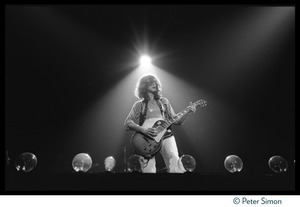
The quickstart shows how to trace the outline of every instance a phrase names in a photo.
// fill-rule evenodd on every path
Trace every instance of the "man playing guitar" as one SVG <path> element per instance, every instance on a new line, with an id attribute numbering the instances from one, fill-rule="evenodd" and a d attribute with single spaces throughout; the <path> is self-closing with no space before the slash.
<path id="1" fill-rule="evenodd" d="M 156 169 L 155 154 L 159 151 L 161 154 L 165 163 L 169 173 L 181 173 L 185 172 L 181 162 L 179 160 L 179 155 L 175 139 L 170 127 L 171 124 L 181 125 L 188 116 L 196 111 L 196 105 L 192 103 L 188 106 L 184 113 L 180 116 L 175 113 L 168 99 L 161 96 L 161 82 L 153 75 L 147 75 L 142 77 L 141 77 L 136 86 L 135 94 L 140 100 L 134 103 L 124 123 L 126 130 L 133 130 L 136 134 L 132 137 L 134 142 L 132 145 L 135 150 L 135 153 L 143 156 L 145 162 L 142 168 L 142 173 L 156 173 Z M 155 147 L 150 149 L 150 148 L 153 142 Z M 154 127 L 159 124 L 162 126 Z M 144 142 L 147 144 L 140 144 Z"/>

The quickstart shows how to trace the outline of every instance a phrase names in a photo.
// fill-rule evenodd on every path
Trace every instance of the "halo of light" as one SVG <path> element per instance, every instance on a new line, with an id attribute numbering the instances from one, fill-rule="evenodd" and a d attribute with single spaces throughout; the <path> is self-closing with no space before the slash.
<path id="1" fill-rule="evenodd" d="M 142 55 L 140 58 L 140 64 L 143 66 L 147 66 L 151 65 L 152 60 L 151 59 L 148 55 Z"/>
<path id="2" fill-rule="evenodd" d="M 239 157 L 235 155 L 230 155 L 226 157 L 224 161 L 224 165 L 227 171 L 229 171 L 231 173 L 240 172 L 243 168 L 243 163 L 240 157 Z"/>
<path id="3" fill-rule="evenodd" d="M 179 158 L 178 162 L 179 168 L 184 171 L 189 172 L 193 172 L 195 170 L 196 166 L 196 160 L 190 155 L 183 155 Z"/>
<path id="4" fill-rule="evenodd" d="M 288 163 L 282 156 L 276 155 L 277 156 L 273 156 L 269 159 L 268 164 L 269 167 L 273 172 L 278 173 L 282 173 L 287 171 L 288 167 Z"/>
<path id="5" fill-rule="evenodd" d="M 127 164 L 127 171 L 130 172 L 142 172 L 142 169 L 143 157 L 139 155 L 135 154 L 131 155 L 128 159 Z"/>
<path id="6" fill-rule="evenodd" d="M 90 156 L 86 153 L 80 153 L 78 154 L 74 157 L 72 161 L 72 165 L 73 169 L 77 172 L 81 171 L 83 172 L 87 172 L 92 166 L 92 160 Z"/>
<path id="7" fill-rule="evenodd" d="M 32 171 L 37 165 L 37 158 L 33 153 L 27 152 L 25 152 L 18 156 L 15 162 L 15 168 L 18 170 L 16 171 L 28 172 Z"/>
<path id="8" fill-rule="evenodd" d="M 114 157 L 112 156 L 108 156 L 110 157 L 106 157 L 104 160 L 104 167 L 106 171 L 111 171 L 109 172 L 113 171 L 114 168 L 116 164 L 116 161 Z"/>

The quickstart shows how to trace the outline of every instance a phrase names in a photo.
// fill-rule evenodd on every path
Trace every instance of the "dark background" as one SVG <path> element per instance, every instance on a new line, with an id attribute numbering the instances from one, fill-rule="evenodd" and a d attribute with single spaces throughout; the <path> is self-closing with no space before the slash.
<path id="1" fill-rule="evenodd" d="M 76 154 L 82 152 L 90 153 L 94 163 L 100 163 L 99 171 L 104 171 L 102 164 L 105 157 L 112 155 L 117 159 L 117 171 L 123 172 L 123 151 L 121 147 L 129 144 L 131 134 L 123 129 L 123 122 L 133 102 L 137 100 L 133 95 L 133 87 L 123 88 L 131 97 L 121 96 L 119 100 L 112 96 L 107 96 L 110 90 L 135 69 L 138 56 L 136 49 L 138 38 L 141 46 L 147 41 L 149 54 L 168 54 L 154 60 L 154 65 L 194 87 L 197 95 L 209 102 L 205 109 L 200 109 L 183 126 L 174 128 L 180 154 L 190 154 L 197 160 L 196 173 L 226 173 L 223 163 L 227 155 L 235 154 L 241 157 L 244 163 L 243 172 L 256 173 L 272 173 L 267 164 L 270 157 L 276 154 L 285 157 L 292 171 L 295 157 L 295 8 L 286 6 L 154 5 L 5 5 L 5 148 L 9 154 L 12 166 L 15 158 L 23 152 L 33 152 L 38 158 L 37 172 L 72 172 L 71 161 Z M 81 121 L 82 114 L 100 99 L 112 104 L 102 104 L 99 111 L 92 114 L 99 119 L 89 119 L 98 128 L 92 133 L 87 129 L 79 130 L 77 123 Z M 178 102 L 167 90 L 163 91 L 163 95 L 169 98 L 176 112 L 182 110 L 191 100 L 199 99 L 185 93 L 175 94 L 182 100 Z M 158 156 L 158 168 L 165 167 Z M 163 82 L 163 86 L 170 84 L 177 84 Z"/>

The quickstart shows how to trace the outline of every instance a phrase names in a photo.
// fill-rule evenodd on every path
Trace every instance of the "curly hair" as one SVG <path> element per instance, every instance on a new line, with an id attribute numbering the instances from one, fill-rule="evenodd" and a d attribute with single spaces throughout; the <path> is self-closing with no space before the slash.
<path id="1" fill-rule="evenodd" d="M 153 75 L 146 75 L 142 77 L 141 77 L 137 83 L 136 85 L 135 92 L 135 96 L 141 99 L 148 99 L 148 93 L 147 95 L 148 89 L 148 87 L 153 84 L 154 81 L 156 84 L 156 89 L 157 89 L 155 93 L 154 94 L 154 98 L 155 100 L 160 99 L 162 95 L 161 96 L 162 86 L 158 78 Z"/>

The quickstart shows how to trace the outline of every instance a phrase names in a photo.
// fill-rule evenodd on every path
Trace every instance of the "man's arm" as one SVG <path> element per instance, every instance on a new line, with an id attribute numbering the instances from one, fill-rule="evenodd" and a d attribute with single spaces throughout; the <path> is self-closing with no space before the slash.
<path id="1" fill-rule="evenodd" d="M 150 136 L 155 136 L 157 135 L 157 131 L 156 130 L 152 128 L 148 128 L 146 129 L 139 125 L 134 122 L 137 121 L 140 115 L 141 108 L 141 104 L 140 102 L 136 102 L 133 106 L 126 119 L 124 123 L 124 125 L 127 131 L 131 130 Z"/>
<path id="2" fill-rule="evenodd" d="M 135 102 L 132 107 L 124 122 L 124 125 L 127 131 L 130 130 L 134 130 L 136 127 L 133 126 L 134 123 L 138 121 L 140 115 L 141 107 L 141 103 L 139 102 Z"/>
<path id="3" fill-rule="evenodd" d="M 191 114 L 192 114 L 196 111 L 191 111 L 189 112 L 183 116 L 182 115 L 181 119 L 178 119 L 180 120 L 176 123 L 174 124 L 181 125 L 182 125 L 187 118 L 191 116 Z"/>
<path id="4" fill-rule="evenodd" d="M 182 125 L 185 120 L 189 117 L 190 117 L 190 115 L 196 111 L 196 106 L 193 105 L 191 101 L 189 107 L 188 105 L 189 111 L 189 112 L 183 116 L 179 120 L 174 123 L 174 125 Z M 170 115 L 173 119 L 177 117 L 178 116 L 175 112 L 170 103 L 168 100 L 168 99 L 165 98 L 165 100 L 167 104 L 168 110 Z"/>
<path id="5" fill-rule="evenodd" d="M 128 128 L 130 130 L 137 131 L 135 132 L 145 133 L 145 130 L 141 127 L 143 126 L 140 126 L 132 121 L 129 121 L 129 122 L 125 124 L 126 128 Z"/>
<path id="6" fill-rule="evenodd" d="M 127 125 L 128 128 L 137 132 L 144 134 L 148 136 L 153 137 L 157 136 L 158 132 L 153 128 L 144 128 L 133 122 L 129 122 Z"/>

